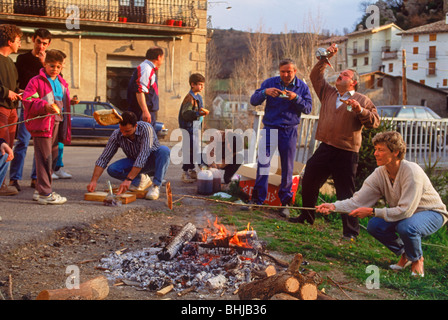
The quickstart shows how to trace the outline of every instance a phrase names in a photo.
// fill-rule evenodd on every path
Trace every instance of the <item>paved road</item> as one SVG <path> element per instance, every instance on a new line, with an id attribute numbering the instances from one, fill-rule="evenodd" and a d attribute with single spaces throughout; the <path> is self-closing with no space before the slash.
<path id="1" fill-rule="evenodd" d="M 97 220 L 118 215 L 132 208 L 146 208 L 166 210 L 166 196 L 163 188 L 159 199 L 153 201 L 140 199 L 130 204 L 119 207 L 108 207 L 98 202 L 84 201 L 84 193 L 87 192 L 86 187 L 90 180 L 94 164 L 104 147 L 100 145 L 74 145 L 65 147 L 63 160 L 66 171 L 73 175 L 73 179 L 55 180 L 53 184 L 54 190 L 68 199 L 67 203 L 63 205 L 38 205 L 32 198 L 33 190 L 30 186 L 31 161 L 34 154 L 33 146 L 29 147 L 25 163 L 24 178 L 21 182 L 22 190 L 17 196 L 7 197 L 0 197 L 0 215 L 3 219 L 0 223 L 0 252 L 12 249 L 16 246 L 35 240 L 43 240 L 57 230 L 62 228 L 91 223 Z M 173 191 L 181 189 L 184 193 L 186 186 L 180 181 L 181 173 L 181 166 L 170 164 L 167 175 L 166 180 L 171 182 Z M 119 186 L 119 181 L 110 177 L 105 171 L 100 179 L 97 191 L 102 191 L 106 189 L 108 179 L 115 186 Z M 124 154 L 120 150 L 112 161 L 122 158 Z M 187 186 L 193 191 L 194 185 Z"/>

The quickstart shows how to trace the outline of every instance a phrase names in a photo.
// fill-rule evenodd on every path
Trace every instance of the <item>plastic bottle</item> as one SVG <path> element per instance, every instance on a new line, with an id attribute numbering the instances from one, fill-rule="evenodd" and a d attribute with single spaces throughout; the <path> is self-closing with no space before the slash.
<path id="1" fill-rule="evenodd" d="M 221 173 L 219 169 L 213 168 L 209 170 L 212 172 L 213 180 L 213 193 L 220 192 L 221 190 Z"/>
<path id="2" fill-rule="evenodd" d="M 205 195 L 209 195 L 213 193 L 213 175 L 211 171 L 209 170 L 202 170 L 198 173 L 197 186 L 197 192 L 200 194 Z"/>

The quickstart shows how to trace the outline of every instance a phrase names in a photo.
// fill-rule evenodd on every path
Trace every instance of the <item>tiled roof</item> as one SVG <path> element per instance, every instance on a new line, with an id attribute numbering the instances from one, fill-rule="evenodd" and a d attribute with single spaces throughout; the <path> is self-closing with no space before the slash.
<path id="1" fill-rule="evenodd" d="M 432 33 L 441 33 L 448 32 L 448 24 L 446 24 L 445 20 L 441 20 L 436 22 L 417 27 L 401 32 L 400 34 L 405 35 L 417 34 Z"/>
<path id="2" fill-rule="evenodd" d="M 376 33 L 390 28 L 394 27 L 400 30 L 402 30 L 402 29 L 393 23 L 391 23 L 379 27 L 377 28 L 371 28 L 355 31 L 347 35 L 347 36 L 351 37 L 349 36 L 359 35 L 363 33 Z"/>

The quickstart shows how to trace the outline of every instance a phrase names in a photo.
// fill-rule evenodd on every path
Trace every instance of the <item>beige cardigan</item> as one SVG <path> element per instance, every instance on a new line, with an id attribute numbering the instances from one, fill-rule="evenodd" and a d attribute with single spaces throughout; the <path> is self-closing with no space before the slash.
<path id="1" fill-rule="evenodd" d="M 442 201 L 440 196 L 432 185 L 427 175 L 419 165 L 413 162 L 402 160 L 394 183 L 392 184 L 388 176 L 385 166 L 378 167 L 364 182 L 360 190 L 354 194 L 352 198 L 335 202 L 336 211 L 351 211 L 360 207 L 373 207 L 383 195 L 389 208 L 375 208 L 375 216 L 382 218 L 386 221 L 391 222 L 397 221 L 408 218 L 417 212 L 431 210 L 441 213 L 444 219 L 445 224 L 448 219 L 448 213 L 445 205 Z"/>

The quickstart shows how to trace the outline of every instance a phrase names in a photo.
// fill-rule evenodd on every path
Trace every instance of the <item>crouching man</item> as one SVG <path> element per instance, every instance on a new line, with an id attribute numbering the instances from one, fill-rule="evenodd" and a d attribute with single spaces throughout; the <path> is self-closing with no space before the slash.
<path id="1" fill-rule="evenodd" d="M 159 190 L 170 162 L 170 148 L 160 145 L 155 131 L 151 124 L 143 121 L 137 121 L 137 117 L 134 113 L 126 111 L 122 115 L 122 120 L 119 126 L 112 134 L 103 152 L 96 162 L 91 181 L 87 187 L 88 192 L 94 192 L 96 188 L 98 180 L 106 167 L 108 174 L 112 177 L 122 181 L 117 194 L 121 194 L 129 190 L 136 190 L 140 191 L 149 188 L 145 199 L 154 200 L 159 198 Z M 120 147 L 127 157 L 112 163 L 108 168 L 108 164 L 118 150 Z M 154 173 L 152 181 L 150 175 Z"/>

